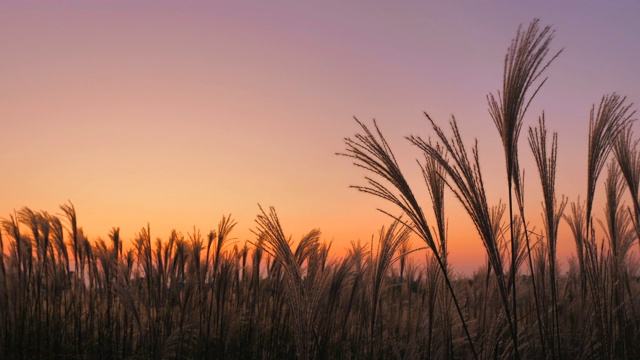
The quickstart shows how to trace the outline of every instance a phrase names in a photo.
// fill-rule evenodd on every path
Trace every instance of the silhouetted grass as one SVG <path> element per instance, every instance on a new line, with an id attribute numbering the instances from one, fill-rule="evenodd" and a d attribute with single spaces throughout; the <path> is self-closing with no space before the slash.
<path id="1" fill-rule="evenodd" d="M 365 184 L 355 189 L 386 200 L 394 209 L 381 209 L 394 220 L 369 242 L 353 241 L 342 258 L 329 257 L 330 244 L 323 241 L 319 229 L 313 229 L 296 242 L 285 233 L 274 208 L 258 210 L 254 239 L 242 243 L 231 238 L 236 222 L 226 215 L 206 234 L 195 228 L 186 234 L 173 230 L 166 239 L 156 236 L 148 223 L 131 239 L 122 239 L 119 228 L 111 228 L 108 240 L 86 238 L 73 203 L 62 204 L 60 216 L 24 207 L 0 222 L 0 359 L 198 359 L 221 358 L 248 359 L 526 358 L 543 359 L 582 358 L 637 359 L 640 355 L 640 289 L 637 261 L 632 250 L 640 235 L 640 156 L 631 126 L 633 112 L 626 99 L 615 94 L 603 96 L 598 109 L 592 108 L 589 124 L 586 201 L 575 200 L 565 212 L 568 199 L 556 193 L 558 142 L 555 132 L 549 143 L 544 113 L 528 134 L 542 188 L 543 233 L 536 233 L 525 217 L 523 176 L 518 159 L 518 138 L 528 104 L 542 85 L 541 74 L 557 55 L 547 58 L 552 33 L 549 27 L 539 28 L 537 19 L 524 31 L 519 30 L 506 55 L 503 89 L 496 98 L 489 96 L 489 109 L 505 149 L 509 202 L 490 201 L 485 190 L 478 141 L 468 151 L 455 118 L 450 121 L 450 135 L 428 116 L 432 138 L 407 137 L 420 151 L 419 167 L 430 197 L 421 199 L 401 170 L 391 148 L 375 121 L 371 127 L 357 120 L 360 133 L 345 140 L 347 156 L 367 172 Z M 457 275 L 448 260 L 449 252 L 445 206 L 449 191 L 467 212 L 485 249 L 485 265 L 470 276 Z M 565 218 L 576 244 L 576 257 L 569 259 L 566 273 L 558 270 L 557 243 L 571 240 L 559 237 L 560 218 Z M 592 209 L 599 176 L 609 160 L 604 187 L 606 203 L 600 218 Z M 414 234 L 426 247 L 413 249 L 409 237 Z M 512 211 L 512 193 L 516 195 L 518 214 Z M 432 209 L 435 222 L 431 223 L 425 209 Z M 411 261 L 406 256 L 427 249 Z M 630 195 L 630 206 L 626 206 L 624 193 Z"/>

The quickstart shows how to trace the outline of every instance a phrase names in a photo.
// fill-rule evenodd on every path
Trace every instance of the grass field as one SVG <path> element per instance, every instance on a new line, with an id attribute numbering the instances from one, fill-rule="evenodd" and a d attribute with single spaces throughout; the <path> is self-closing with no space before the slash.
<path id="1" fill-rule="evenodd" d="M 554 32 L 537 21 L 519 29 L 505 56 L 503 89 L 488 97 L 489 110 L 503 145 L 509 198 L 493 207 L 487 202 L 477 146 L 466 147 L 454 118 L 445 129 L 425 113 L 433 129 L 432 138 L 407 137 L 420 153 L 420 164 L 431 199 L 417 199 L 378 126 L 358 121 L 361 132 L 346 140 L 343 155 L 368 172 L 365 181 L 353 188 L 389 202 L 390 223 L 382 227 L 372 243 L 352 243 L 344 258 L 329 257 L 331 247 L 316 228 L 298 240 L 285 235 L 275 209 L 260 209 L 254 226 L 255 240 L 243 244 L 229 242 L 236 223 L 231 217 L 222 217 L 216 229 L 204 234 L 197 229 L 185 234 L 174 231 L 168 239 L 153 239 L 148 225 L 140 230 L 125 252 L 119 229 L 113 227 L 108 240 L 86 238 L 77 220 L 76 208 L 70 203 L 60 205 L 60 216 L 23 207 L 0 222 L 0 359 L 175 359 L 226 358 L 249 359 L 415 359 L 419 358 L 640 359 L 640 287 L 637 263 L 632 253 L 640 237 L 640 151 L 632 130 L 633 109 L 627 99 L 616 94 L 605 95 L 590 113 L 585 201 L 570 202 L 555 190 L 557 136 L 549 134 L 543 113 L 537 126 L 527 128 L 527 147 L 537 162 L 535 172 L 543 193 L 542 208 L 525 210 L 523 173 L 518 160 L 519 139 L 528 105 L 545 82 L 544 72 L 561 53 L 550 50 Z M 486 264 L 470 276 L 457 275 L 448 262 L 447 227 L 445 201 L 460 202 L 471 219 L 484 246 Z M 568 261 L 567 271 L 559 272 L 556 251 L 559 224 L 564 221 L 571 227 L 575 244 L 576 256 Z M 543 231 L 532 232 L 525 214 L 542 212 Z M 595 192 L 604 191 L 606 203 L 602 217 L 593 216 Z"/>

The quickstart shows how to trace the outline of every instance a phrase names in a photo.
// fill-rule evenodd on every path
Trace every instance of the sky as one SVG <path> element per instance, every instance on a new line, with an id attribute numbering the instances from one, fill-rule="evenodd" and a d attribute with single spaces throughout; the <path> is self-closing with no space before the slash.
<path id="1" fill-rule="evenodd" d="M 391 220 L 376 208 L 400 214 L 393 206 L 348 187 L 364 183 L 364 172 L 336 153 L 345 150 L 344 139 L 359 131 L 353 116 L 368 124 L 375 118 L 428 213 L 431 205 L 415 161 L 423 156 L 403 138 L 409 135 L 432 136 L 423 111 L 444 126 L 454 114 L 469 146 L 477 138 L 488 199 L 492 206 L 508 196 L 501 140 L 488 112 L 486 96 L 501 88 L 504 55 L 519 26 L 537 18 L 556 31 L 551 51 L 564 50 L 547 71 L 548 80 L 529 108 L 520 140 L 520 162 L 524 169 L 528 219 L 540 230 L 541 193 L 537 172 L 525 137 L 544 109 L 549 130 L 559 132 L 558 192 L 575 202 L 586 191 L 586 153 L 589 110 L 605 94 L 616 92 L 637 103 L 640 99 L 640 40 L 640 3 L 633 1 L 588 2 L 584 1 L 489 2 L 391 1 L 264 2 L 260 1 L 0 1 L 0 217 L 6 217 L 25 206 L 60 215 L 59 205 L 69 201 L 75 205 L 81 226 L 90 239 L 105 238 L 112 227 L 120 227 L 123 238 L 130 239 L 149 222 L 152 236 L 166 239 L 173 228 L 185 234 L 195 227 L 205 233 L 214 228 L 223 215 L 230 214 L 239 222 L 232 234 L 239 246 L 253 239 L 258 205 L 276 207 L 285 232 L 295 240 L 313 228 L 319 228 L 338 257 L 352 241 L 367 241 Z M 485 262 L 483 246 L 469 219 L 448 191 L 446 208 L 449 228 L 451 262 L 456 272 L 471 272 Z M 570 257 L 576 247 L 565 222 L 560 225 L 559 258 Z M 595 215 L 602 214 L 603 203 L 598 202 Z M 415 237 L 414 247 L 423 246 Z"/>

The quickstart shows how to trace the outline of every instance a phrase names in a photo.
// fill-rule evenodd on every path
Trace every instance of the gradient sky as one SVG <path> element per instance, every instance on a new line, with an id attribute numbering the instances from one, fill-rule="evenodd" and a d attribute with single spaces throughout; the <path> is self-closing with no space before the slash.
<path id="1" fill-rule="evenodd" d="M 549 79 L 528 112 L 520 144 L 521 162 L 525 170 L 529 219 L 536 224 L 540 218 L 540 188 L 525 132 L 545 109 L 549 130 L 559 132 L 558 190 L 574 202 L 586 189 L 586 137 L 590 106 L 611 91 L 626 95 L 631 102 L 640 102 L 640 21 L 640 3 L 633 1 L 589 2 L 584 1 L 404 2 L 358 1 L 348 2 L 257 2 L 123 1 L 0 1 L 0 217 L 24 206 L 59 214 L 58 205 L 71 199 L 79 213 L 79 221 L 91 239 L 105 238 L 112 226 L 121 226 L 123 237 L 130 238 L 149 221 L 153 237 L 167 238 L 173 227 L 185 233 L 195 226 L 204 232 L 214 228 L 223 214 L 231 214 L 239 223 L 234 234 L 240 245 L 251 239 L 259 204 L 276 207 L 285 231 L 296 239 L 316 226 L 338 251 L 354 240 L 368 241 L 388 219 L 375 210 L 377 206 L 398 213 L 392 206 L 347 187 L 363 183 L 362 172 L 334 153 L 344 150 L 343 138 L 358 131 L 353 115 L 368 123 L 375 117 L 428 209 L 431 205 L 414 160 L 422 156 L 402 138 L 407 135 L 430 136 L 423 110 L 443 125 L 454 114 L 469 145 L 477 137 L 490 204 L 507 198 L 503 153 L 498 134 L 487 110 L 486 95 L 501 87 L 503 58 L 519 24 L 527 24 L 536 17 L 557 31 L 551 49 L 564 51 L 547 72 Z M 448 193 L 451 260 L 456 271 L 472 271 L 484 261 L 484 250 L 466 215 Z M 565 223 L 561 224 L 560 258 L 569 257 L 575 244 Z"/>

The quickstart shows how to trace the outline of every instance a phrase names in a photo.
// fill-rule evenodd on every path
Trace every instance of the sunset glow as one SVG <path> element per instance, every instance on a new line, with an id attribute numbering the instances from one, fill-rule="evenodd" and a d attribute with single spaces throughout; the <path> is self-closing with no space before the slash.
<path id="1" fill-rule="evenodd" d="M 454 114 L 468 145 L 478 139 L 483 174 L 490 206 L 507 199 L 504 153 L 499 136 L 488 112 L 486 96 L 502 87 L 504 54 L 518 26 L 537 18 L 556 31 L 551 50 L 564 51 L 545 73 L 549 78 L 529 108 L 520 140 L 521 167 L 525 169 L 527 214 L 534 228 L 540 231 L 541 191 L 535 164 L 525 137 L 544 110 L 549 131 L 559 133 L 557 190 L 574 202 L 586 192 L 586 158 L 589 111 L 603 95 L 615 92 L 638 104 L 640 100 L 640 41 L 639 3 L 628 1 L 586 3 L 581 1 L 520 3 L 436 2 L 393 4 L 382 2 L 310 5 L 293 2 L 264 3 L 208 2 L 94 1 L 34 2 L 9 1 L 0 3 L 0 168 L 0 217 L 6 217 L 25 206 L 59 215 L 59 205 L 71 200 L 77 210 L 79 223 L 90 239 L 105 238 L 112 227 L 120 227 L 127 242 L 149 222 L 152 236 L 166 239 L 173 228 L 187 234 L 195 227 L 206 234 L 227 213 L 239 222 L 232 235 L 240 246 L 253 239 L 258 205 L 275 207 L 286 232 L 296 240 L 313 228 L 320 228 L 326 241 L 333 241 L 332 254 L 340 256 L 351 241 L 367 241 L 391 220 L 375 208 L 400 213 L 389 204 L 348 187 L 364 183 L 365 172 L 335 153 L 344 152 L 344 139 L 359 131 L 354 116 L 368 125 L 375 118 L 431 217 L 429 196 L 415 161 L 423 155 L 403 138 L 410 135 L 432 136 L 423 110 L 444 126 Z M 456 272 L 471 272 L 483 264 L 486 256 L 474 226 L 450 192 L 446 193 L 451 263 Z M 568 226 L 562 221 L 557 254 L 562 263 L 576 250 Z M 604 205 L 602 187 L 599 183 L 595 214 L 599 218 Z M 424 246 L 414 236 L 413 247 Z"/>

